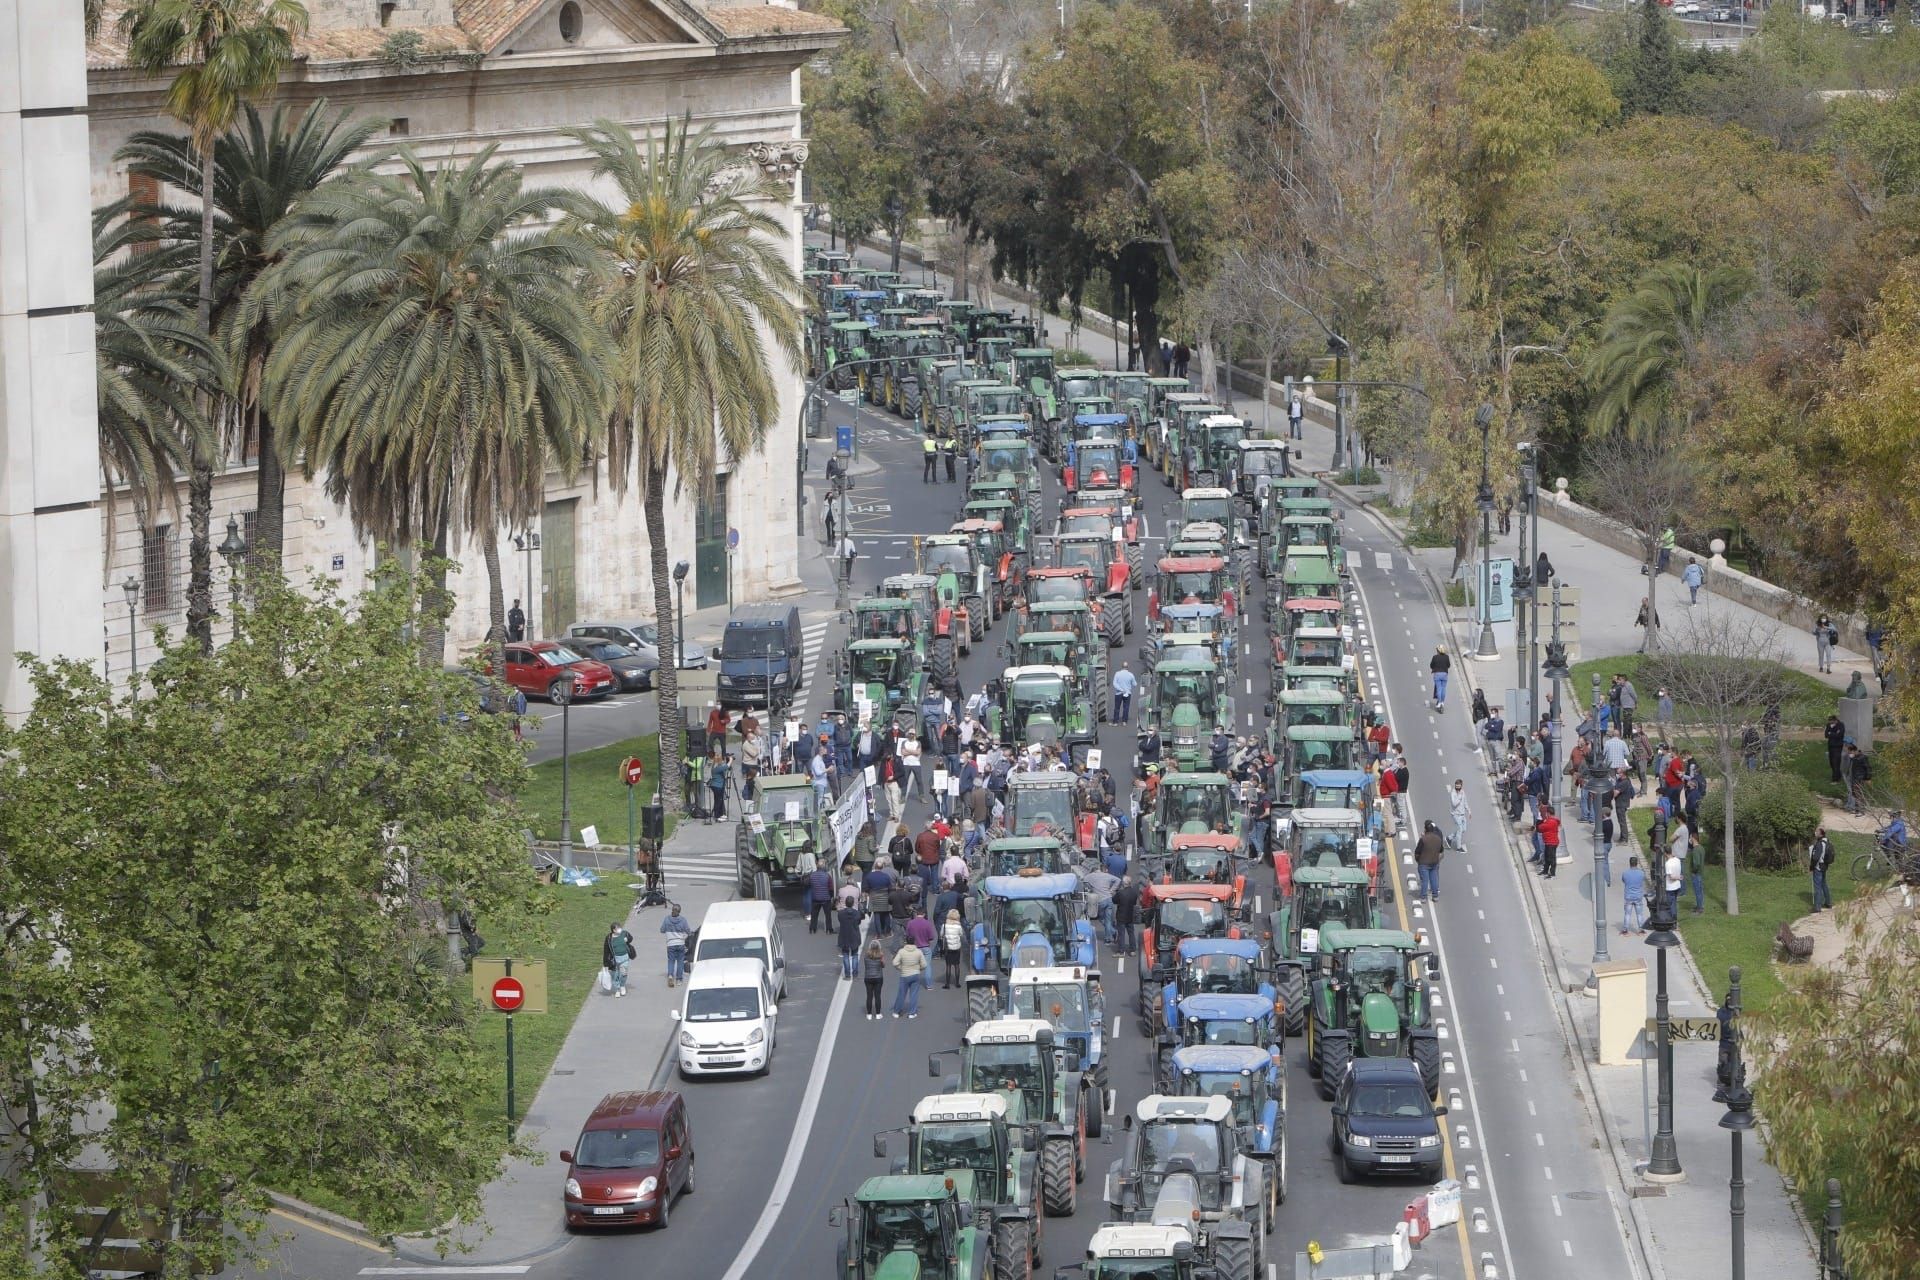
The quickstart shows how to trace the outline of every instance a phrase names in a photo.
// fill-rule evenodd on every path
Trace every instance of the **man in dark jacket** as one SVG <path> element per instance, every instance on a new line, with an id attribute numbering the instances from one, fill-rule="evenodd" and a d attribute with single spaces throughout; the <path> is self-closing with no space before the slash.
<path id="1" fill-rule="evenodd" d="M 825 867 L 817 866 L 806 878 L 807 898 L 809 913 L 809 934 L 818 933 L 823 924 L 830 930 L 833 926 L 831 906 L 834 894 L 833 877 Z"/>
<path id="2" fill-rule="evenodd" d="M 1832 900 L 1827 881 L 1827 873 L 1834 860 L 1834 849 L 1824 827 L 1819 827 L 1809 850 L 1809 863 L 1812 880 L 1812 891 L 1813 907 L 1815 911 L 1832 909 Z"/>
<path id="3" fill-rule="evenodd" d="M 1438 900 L 1438 869 L 1445 851 L 1445 840 L 1435 822 L 1428 820 L 1413 852 L 1418 872 L 1422 900 Z"/>
<path id="4" fill-rule="evenodd" d="M 1135 929 L 1137 922 L 1141 891 L 1131 875 L 1122 876 L 1120 885 L 1115 891 L 1113 896 L 1114 926 L 1117 938 L 1116 953 L 1122 955 L 1132 955 L 1136 949 Z"/>
<path id="5" fill-rule="evenodd" d="M 1843 783 L 1842 760 L 1847 733 L 1844 725 L 1837 715 L 1830 715 L 1824 730 L 1827 756 L 1831 778 L 1834 783 Z"/>

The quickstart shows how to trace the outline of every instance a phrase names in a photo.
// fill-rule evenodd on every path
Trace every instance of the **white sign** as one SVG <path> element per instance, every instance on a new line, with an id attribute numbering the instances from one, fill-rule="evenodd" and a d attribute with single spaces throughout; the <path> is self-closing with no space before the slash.
<path id="1" fill-rule="evenodd" d="M 839 860 L 843 861 L 851 856 L 857 839 L 868 818 L 868 802 L 865 787 L 855 787 L 848 790 L 833 813 L 831 820 Z"/>
<path id="2" fill-rule="evenodd" d="M 797 743 L 799 739 L 801 730 L 801 722 L 796 719 L 790 719 L 786 722 L 785 733 L 786 741 L 790 744 Z"/>
<path id="3" fill-rule="evenodd" d="M 960 785 L 957 775 L 948 775 L 945 787 L 946 794 L 950 797 L 956 797 L 959 795 Z"/>
<path id="4" fill-rule="evenodd" d="M 948 788 L 949 776 L 945 768 L 935 768 L 933 775 L 933 785 L 936 792 L 946 792 Z"/>
<path id="5" fill-rule="evenodd" d="M 583 846 L 592 847 L 599 845 L 597 827 L 589 825 L 580 829 L 580 839 Z"/>
<path id="6" fill-rule="evenodd" d="M 747 820 L 750 830 L 757 834 L 764 832 L 765 828 L 764 818 L 758 812 L 747 814 Z"/>
<path id="7" fill-rule="evenodd" d="M 1086 767 L 1089 772 L 1099 770 L 1101 763 L 1101 749 L 1093 748 L 1088 751 L 1086 759 Z"/>
<path id="8" fill-rule="evenodd" d="M 1363 837 L 1356 840 L 1356 857 L 1362 864 L 1371 862 L 1376 858 L 1375 843 L 1371 838 Z"/>
<path id="9" fill-rule="evenodd" d="M 859 404 L 860 394 L 858 388 L 847 388 L 836 393 L 840 402 L 847 404 Z"/>
<path id="10" fill-rule="evenodd" d="M 864 775 L 865 785 L 870 787 L 876 785 L 877 780 L 876 769 L 875 765 L 867 765 L 864 769 Z"/>
<path id="11" fill-rule="evenodd" d="M 802 804 L 796 800 L 787 800 L 784 806 L 784 821 L 791 822 L 798 822 L 802 820 Z"/>

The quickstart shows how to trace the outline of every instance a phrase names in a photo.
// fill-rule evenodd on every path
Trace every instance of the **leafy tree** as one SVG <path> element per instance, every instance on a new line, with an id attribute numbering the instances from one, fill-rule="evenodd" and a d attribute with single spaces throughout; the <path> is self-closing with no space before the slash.
<path id="1" fill-rule="evenodd" d="M 505 717 L 484 714 L 466 677 L 422 667 L 409 633 L 429 620 L 439 596 L 392 574 L 351 602 L 320 580 L 299 591 L 265 575 L 235 620 L 235 638 L 209 657 L 190 638 L 166 646 L 145 696 L 117 695 L 87 663 L 30 663 L 38 696 L 22 727 L 1 733 L 0 886 L 9 905 L 0 939 L 0 1008 L 10 1028 L 0 1066 L 11 1116 L 34 1116 L 0 1176 L 9 1193 L 46 1187 L 73 1152 L 71 1119 L 84 1110 L 90 1141 L 125 1183 L 107 1206 L 128 1217 L 148 1195 L 160 1199 L 155 1245 L 165 1277 L 209 1274 L 263 1227 L 268 1189 L 309 1177 L 348 1201 L 376 1232 L 397 1228 L 396 1206 L 426 1201 L 440 1217 L 473 1212 L 500 1155 L 497 1125 L 469 1105 L 489 1075 L 476 1047 L 469 979 L 447 952 L 449 912 L 510 925 L 538 908 L 511 797 L 525 779 L 524 757 Z M 95 1257 L 55 1205 L 44 1221 L 0 1220 L 0 1255 L 36 1273 L 79 1277 Z"/>
<path id="2" fill-rule="evenodd" d="M 1597 507 L 1621 521 L 1632 532 L 1639 547 L 1642 573 L 1646 576 L 1649 608 L 1645 632 L 1648 651 L 1658 650 L 1660 632 L 1658 555 L 1663 533 L 1676 524 L 1696 490 L 1697 481 L 1685 449 L 1677 442 L 1661 435 L 1645 439 L 1611 435 L 1594 442 L 1583 453 L 1581 470 L 1582 488 Z"/>
<path id="3" fill-rule="evenodd" d="M 350 121 L 344 111 L 330 116 L 323 100 L 290 122 L 283 106 L 265 120 L 251 103 L 244 104 L 234 126 L 221 134 L 214 144 L 214 280 L 213 327 L 233 371 L 232 393 L 221 401 L 225 448 L 234 449 L 251 442 L 257 454 L 255 526 L 248 558 L 257 567 L 278 565 L 284 546 L 285 466 L 272 417 L 264 412 L 261 379 L 272 336 L 264 324 L 238 325 L 243 295 L 279 255 L 267 249 L 268 240 L 300 201 L 346 164 L 386 123 L 375 118 Z M 130 168 L 175 189 L 190 190 L 198 183 L 201 162 L 192 139 L 157 131 L 139 131 L 115 155 Z M 160 209 L 175 240 L 198 242 L 199 209 Z M 384 148 L 364 155 L 359 163 L 371 164 L 383 156 Z"/>
<path id="4" fill-rule="evenodd" d="M 159 243 L 163 233 L 149 221 L 128 217 L 131 201 L 123 199 L 95 211 L 93 221 L 95 348 L 100 457 L 110 535 L 120 487 L 127 488 L 140 515 L 175 500 L 174 476 L 212 448 L 200 398 L 215 381 L 211 347 L 194 322 L 191 294 L 180 291 L 177 257 Z"/>
<path id="5" fill-rule="evenodd" d="M 779 410 L 774 360 L 799 363 L 801 332 L 797 282 L 783 253 L 784 231 L 779 219 L 749 203 L 784 195 L 730 167 L 729 158 L 711 132 L 669 122 L 660 138 L 640 142 L 624 125 L 603 120 L 570 133 L 594 156 L 594 175 L 611 183 L 620 199 L 610 204 L 585 195 L 574 201 L 565 234 L 602 263 L 588 306 L 593 320 L 612 346 L 612 411 L 606 446 L 607 473 L 616 490 L 636 482 L 642 493 L 658 626 L 663 638 L 674 634 L 673 592 L 664 508 L 669 485 L 711 490 L 719 464 L 761 448 Z M 662 660 L 658 673 L 662 800 L 670 807 L 680 804 L 682 740 L 675 661 Z"/>
<path id="6" fill-rule="evenodd" d="M 1696 413 L 1681 384 L 1685 374 L 1696 366 L 1716 326 L 1752 286 L 1749 275 L 1733 267 L 1707 268 L 1676 262 L 1654 267 L 1631 295 L 1617 303 L 1608 314 L 1602 342 L 1589 355 L 1585 374 L 1596 395 L 1590 421 L 1597 432 L 1621 431 L 1638 438 L 1658 436 L 1673 426 L 1689 424 Z"/>
<path id="7" fill-rule="evenodd" d="M 1920 86 L 1885 101 L 1869 95 L 1838 99 L 1832 107 L 1832 142 L 1853 173 L 1853 191 L 1869 209 L 1878 209 L 1887 198 L 1920 193 Z"/>
<path id="8" fill-rule="evenodd" d="M 1920 1231 L 1912 1211 L 1914 1168 L 1920 1164 L 1920 1098 L 1911 1046 L 1920 1040 L 1920 934 L 1907 921 L 1880 917 L 1891 909 L 1865 903 L 1842 910 L 1847 943 L 1837 964 L 1811 970 L 1789 985 L 1742 1040 L 1755 1063 L 1754 1088 L 1758 1105 L 1768 1118 L 1768 1155 L 1803 1187 L 1839 1178 L 1846 1216 L 1841 1241 L 1848 1274 L 1856 1280 L 1899 1280 L 1920 1273 Z"/>
<path id="9" fill-rule="evenodd" d="M 1659 0 L 1641 0 L 1634 25 L 1632 46 L 1620 51 L 1610 68 L 1614 91 L 1626 116 L 1668 114 L 1675 104 L 1679 85 L 1677 49 L 1671 18 Z"/>
<path id="10" fill-rule="evenodd" d="M 187 126 L 200 162 L 200 216 L 197 320 L 202 334 L 211 337 L 214 290 L 216 144 L 246 100 L 269 92 L 277 84 L 280 70 L 292 56 L 293 39 L 306 31 L 308 16 L 299 0 L 136 0 L 122 14 L 121 25 L 132 64 L 150 74 L 174 72 L 165 100 L 168 112 Z M 210 528 L 213 474 L 218 458 L 211 452 L 195 457 L 189 478 L 189 569 L 187 628 L 205 650 L 211 650 L 213 608 Z"/>
<path id="11" fill-rule="evenodd" d="M 808 172 L 816 192 L 831 208 L 834 229 L 851 243 L 883 228 L 891 240 L 894 271 L 898 269 L 900 239 L 920 200 L 920 184 L 913 157 L 914 128 L 920 96 L 892 66 L 856 45 L 836 52 L 830 73 L 810 78 L 807 95 L 810 145 Z"/>
<path id="12" fill-rule="evenodd" d="M 276 335 L 262 371 L 265 408 L 288 433 L 283 446 L 313 475 L 325 469 L 329 493 L 347 505 L 358 528 L 379 538 L 423 545 L 442 563 L 452 534 L 477 539 L 487 568 L 490 628 L 496 670 L 504 671 L 505 611 L 498 548 L 499 528 L 523 521 L 539 510 L 548 468 L 574 475 L 603 427 L 608 392 L 601 336 L 588 319 L 577 285 L 593 258 L 574 238 L 538 232 L 561 201 L 554 192 L 523 189 L 518 167 L 496 163 L 490 146 L 462 164 L 432 170 L 406 151 L 394 176 L 355 171 L 315 190 L 266 241 L 266 250 L 285 259 L 263 273 L 234 322 L 238 332 L 271 328 Z M 445 634 L 436 625 L 422 634 L 425 661 L 440 664 Z M 444 589 L 444 566 L 435 574 L 435 589 Z"/>

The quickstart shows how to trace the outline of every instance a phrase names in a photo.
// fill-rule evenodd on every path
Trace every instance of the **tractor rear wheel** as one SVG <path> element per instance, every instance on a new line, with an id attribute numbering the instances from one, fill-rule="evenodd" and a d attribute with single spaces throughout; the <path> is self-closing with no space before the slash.
<path id="1" fill-rule="evenodd" d="M 1005 1218 L 993 1224 L 991 1235 L 992 1280 L 1031 1280 L 1034 1261 L 1030 1238 L 1031 1224 L 1023 1218 Z"/>
<path id="2" fill-rule="evenodd" d="M 1319 1037 L 1316 1056 L 1321 1094 L 1330 1100 L 1344 1076 L 1352 1056 L 1351 1042 L 1346 1036 Z"/>
<path id="3" fill-rule="evenodd" d="M 1253 1240 L 1255 1249 L 1256 1275 L 1264 1274 L 1264 1236 L 1272 1230 L 1271 1216 L 1268 1210 L 1269 1200 L 1265 1177 L 1267 1171 L 1263 1165 L 1250 1161 L 1247 1173 L 1247 1182 L 1243 1192 L 1247 1218 L 1253 1229 Z"/>
<path id="4" fill-rule="evenodd" d="M 1253 1243 L 1251 1239 L 1236 1237 L 1216 1237 L 1214 1244 L 1215 1269 L 1221 1280 L 1255 1280 Z"/>
<path id="5" fill-rule="evenodd" d="M 1081 1098 L 1081 1104 L 1085 1118 L 1085 1136 L 1094 1140 L 1101 1136 L 1106 1098 L 1105 1090 L 1089 1077 L 1089 1088 L 1083 1091 Z"/>
<path id="6" fill-rule="evenodd" d="M 1048 1216 L 1071 1217 L 1077 1209 L 1077 1188 L 1075 1176 L 1076 1155 L 1074 1138 L 1070 1135 L 1055 1135 L 1046 1139 L 1041 1150 L 1040 1169 L 1044 1206 Z"/>
<path id="7" fill-rule="evenodd" d="M 998 1000 L 995 988 L 985 984 L 977 984 L 967 988 L 967 1008 L 969 1024 L 993 1018 L 997 1010 Z"/>
<path id="8" fill-rule="evenodd" d="M 1134 631 L 1134 605 L 1130 594 L 1124 594 L 1122 598 L 1123 618 L 1123 626 L 1125 633 L 1130 634 Z"/>
<path id="9" fill-rule="evenodd" d="M 1144 565 L 1144 554 L 1141 546 L 1138 542 L 1128 544 L 1125 557 L 1129 568 L 1129 589 L 1136 589 L 1143 583 Z"/>
<path id="10" fill-rule="evenodd" d="M 958 698 L 959 690 L 954 638 L 950 636 L 940 636 L 933 639 L 929 652 L 929 673 L 934 684 L 950 697 Z"/>
<path id="11" fill-rule="evenodd" d="M 1156 988 L 1143 997 L 1142 1020 L 1142 1033 L 1150 1038 L 1157 1037 L 1164 1020 L 1164 996 L 1160 989 Z"/>
<path id="12" fill-rule="evenodd" d="M 1298 1036 L 1305 1031 L 1308 1008 L 1308 989 L 1304 970 L 1290 966 L 1283 969 L 1277 977 L 1277 990 L 1282 1002 L 1284 1031 L 1288 1036 Z"/>
<path id="13" fill-rule="evenodd" d="M 752 898 L 757 870 L 752 850 L 752 833 L 746 821 L 737 825 L 735 846 L 737 891 L 742 898 Z"/>
<path id="14" fill-rule="evenodd" d="M 1244 600 L 1248 596 L 1253 575 L 1254 557 L 1250 548 L 1238 547 L 1232 553 L 1233 572 L 1237 588 Z"/>
<path id="15" fill-rule="evenodd" d="M 755 870 L 754 879 L 754 898 L 761 901 L 771 901 L 772 895 L 772 888 L 769 873 L 764 869 Z"/>
<path id="16" fill-rule="evenodd" d="M 966 597 L 970 633 L 973 640 L 977 641 L 985 637 L 988 626 L 988 603 L 984 596 L 975 595 Z"/>
<path id="17" fill-rule="evenodd" d="M 1099 673 L 1091 682 L 1091 695 L 1096 722 L 1110 722 L 1111 705 L 1110 698 L 1110 680 L 1103 667 Z"/>
<path id="18" fill-rule="evenodd" d="M 1430 1097 L 1437 1100 L 1440 1090 L 1441 1062 L 1437 1039 L 1421 1037 L 1412 1039 L 1410 1045 L 1410 1057 L 1417 1067 Z"/>
<path id="19" fill-rule="evenodd" d="M 1109 599 L 1102 602 L 1100 617 L 1100 631 L 1109 649 L 1120 647 L 1123 642 L 1125 631 L 1123 618 L 1117 601 Z"/>

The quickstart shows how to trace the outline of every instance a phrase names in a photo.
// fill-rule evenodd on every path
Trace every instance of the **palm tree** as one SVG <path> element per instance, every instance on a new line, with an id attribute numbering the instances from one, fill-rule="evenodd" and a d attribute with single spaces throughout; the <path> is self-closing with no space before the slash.
<path id="1" fill-rule="evenodd" d="M 610 180 L 618 195 L 613 204 L 582 196 L 574 201 L 567 231 L 595 249 L 615 269 L 602 272 L 588 307 L 613 344 L 614 398 L 606 455 L 610 481 L 619 490 L 632 478 L 641 487 L 659 632 L 667 649 L 675 630 L 664 504 L 670 482 L 709 491 L 722 458 L 743 457 L 762 445 L 779 408 L 772 359 L 760 335 L 764 329 L 796 369 L 800 359 L 800 314 L 796 306 L 797 282 L 785 255 L 787 231 L 780 220 L 747 204 L 752 199 L 784 200 L 787 193 L 728 170 L 729 157 L 708 131 L 667 124 L 662 140 L 640 144 L 625 126 L 603 119 L 591 127 L 568 131 L 594 155 L 594 176 Z M 661 661 L 658 676 L 662 797 L 672 807 L 682 801 L 681 734 L 676 654 Z"/>
<path id="2" fill-rule="evenodd" d="M 525 520 L 538 506 L 549 466 L 573 476 L 604 425 L 608 402 L 603 345 L 580 300 L 579 282 L 594 260 L 578 241 L 539 230 L 556 206 L 554 193 L 523 190 L 517 166 L 495 163 L 491 146 L 461 165 L 429 170 L 407 151 L 397 176 L 353 170 L 322 185 L 266 240 L 266 250 L 286 257 L 261 275 L 234 323 L 275 333 L 263 370 L 265 411 L 282 425 L 281 447 L 312 475 L 325 469 L 329 492 L 347 504 L 358 527 L 379 537 L 427 546 L 437 562 L 428 573 L 442 600 L 450 532 L 477 537 L 486 561 L 495 670 L 504 671 L 505 612 L 497 542 L 500 524 Z M 437 666 L 443 659 L 444 632 L 437 615 L 423 624 L 423 660 Z"/>
<path id="3" fill-rule="evenodd" d="M 195 324 L 192 293 L 180 287 L 183 262 L 179 247 L 164 244 L 164 231 L 149 220 L 128 216 L 132 200 L 123 199 L 93 212 L 94 299 L 99 447 L 110 545 L 120 488 L 128 489 L 140 517 L 175 499 L 175 476 L 211 445 L 199 395 L 214 382 L 210 346 Z"/>
<path id="4" fill-rule="evenodd" d="M 345 111 L 331 116 L 321 100 L 290 123 L 284 106 L 265 119 L 252 104 L 243 104 L 241 118 L 215 142 L 213 329 L 234 373 L 232 396 L 225 402 L 223 447 L 231 450 L 252 441 L 257 454 L 255 525 L 249 554 L 256 566 L 278 566 L 284 547 L 285 466 L 276 443 L 272 418 L 261 410 L 260 380 L 272 336 L 263 324 L 239 325 L 240 301 L 253 282 L 278 258 L 265 247 L 273 231 L 300 201 L 340 168 L 386 123 L 375 118 L 349 122 Z M 115 155 L 135 172 L 177 189 L 191 189 L 199 179 L 202 164 L 191 140 L 176 134 L 142 130 L 131 137 Z M 180 240 L 196 239 L 200 210 L 159 210 Z M 371 164 L 383 157 L 384 149 L 365 154 L 357 163 Z"/>
<path id="5" fill-rule="evenodd" d="M 201 333 L 210 336 L 213 299 L 215 144 L 245 100 L 275 88 L 280 69 L 291 58 L 293 38 L 307 29 L 307 12 L 297 0 L 135 0 L 120 18 L 132 64 L 151 74 L 177 69 L 166 96 L 167 111 L 187 126 L 200 162 L 201 216 L 197 318 Z M 205 652 L 211 652 L 213 611 L 210 524 L 215 453 L 208 451 L 195 455 L 189 481 L 189 573 L 187 629 Z"/>
<path id="6" fill-rule="evenodd" d="M 1601 342 L 1586 360 L 1585 378 L 1595 393 L 1591 419 L 1594 429 L 1603 434 L 1623 429 L 1637 440 L 1657 435 L 1669 424 L 1678 376 L 1695 362 L 1718 320 L 1745 296 L 1751 282 L 1747 273 L 1729 266 L 1704 268 L 1680 263 L 1666 263 L 1649 270 L 1633 293 L 1610 308 Z"/>

